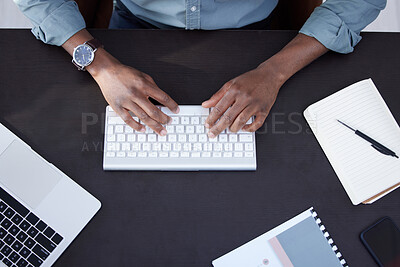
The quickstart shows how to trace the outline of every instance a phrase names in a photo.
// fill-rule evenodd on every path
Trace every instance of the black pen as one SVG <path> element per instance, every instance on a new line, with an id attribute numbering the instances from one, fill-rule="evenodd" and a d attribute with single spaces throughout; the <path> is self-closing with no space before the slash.
<path id="1" fill-rule="evenodd" d="M 355 132 L 355 134 L 359 136 L 365 140 L 371 143 L 372 147 L 374 148 L 381 153 L 387 155 L 399 158 L 394 151 L 393 151 L 376 141 L 358 130 L 356 130 L 347 125 L 341 121 L 339 120 L 337 120 L 338 122 Z"/>

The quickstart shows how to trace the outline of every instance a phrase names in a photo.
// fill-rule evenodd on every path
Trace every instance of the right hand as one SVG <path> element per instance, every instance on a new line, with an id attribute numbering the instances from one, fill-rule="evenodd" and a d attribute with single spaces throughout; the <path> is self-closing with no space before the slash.
<path id="1" fill-rule="evenodd" d="M 122 64 L 103 49 L 99 49 L 96 53 L 96 60 L 86 68 L 92 75 L 98 84 L 106 100 L 117 114 L 123 119 L 125 123 L 134 129 L 141 132 L 145 132 L 145 127 L 133 119 L 129 112 L 130 111 L 134 114 L 144 123 L 160 135 L 165 136 L 167 132 L 163 125 L 168 124 L 172 119 L 150 102 L 150 97 L 156 100 L 168 108 L 175 113 L 179 113 L 179 108 L 177 103 L 167 94 L 161 90 L 150 76 L 131 67 Z"/>

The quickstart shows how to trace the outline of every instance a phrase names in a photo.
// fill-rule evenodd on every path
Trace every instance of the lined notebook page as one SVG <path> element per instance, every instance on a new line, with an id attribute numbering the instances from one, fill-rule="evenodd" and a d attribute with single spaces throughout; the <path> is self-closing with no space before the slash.
<path id="1" fill-rule="evenodd" d="M 340 124 L 337 119 L 362 132 L 389 148 L 400 155 L 400 129 L 371 79 L 367 79 L 354 84 L 310 106 L 305 112 L 306 118 L 350 198 L 355 205 L 371 197 L 400 182 L 400 159 L 381 154 L 372 147 L 370 143 L 356 135 L 354 132 Z"/>

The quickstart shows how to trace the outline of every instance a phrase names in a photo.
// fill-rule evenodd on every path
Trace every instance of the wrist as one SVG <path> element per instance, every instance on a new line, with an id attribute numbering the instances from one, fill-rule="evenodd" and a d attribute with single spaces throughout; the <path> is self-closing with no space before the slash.
<path id="1" fill-rule="evenodd" d="M 116 65 L 120 64 L 118 60 L 116 59 L 103 48 L 100 48 L 96 51 L 94 59 L 92 63 L 86 67 L 86 70 L 91 74 L 93 78 L 95 78 L 103 72 L 115 68 Z"/>
<path id="2" fill-rule="evenodd" d="M 275 86 L 274 87 L 279 89 L 291 76 L 287 71 L 284 66 L 285 65 L 281 64 L 280 60 L 276 58 L 276 56 L 273 57 L 265 61 L 258 66 L 257 69 L 260 69 L 268 78 L 269 82 L 273 81 Z"/>

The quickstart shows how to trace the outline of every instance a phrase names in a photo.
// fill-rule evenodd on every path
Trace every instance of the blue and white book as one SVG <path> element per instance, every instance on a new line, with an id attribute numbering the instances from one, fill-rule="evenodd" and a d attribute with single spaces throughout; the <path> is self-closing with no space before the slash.
<path id="1" fill-rule="evenodd" d="M 338 248 L 318 216 L 314 208 L 310 208 L 302 213 L 262 235 L 221 257 L 212 262 L 214 267 L 293 267 L 297 266 L 301 267 L 305 266 L 310 267 L 339 267 L 348 266 Z"/>

